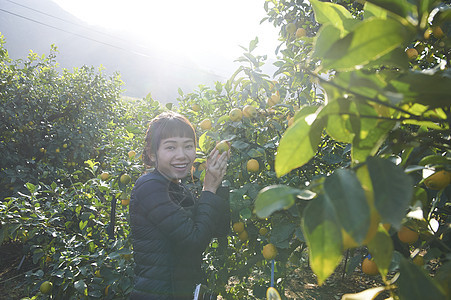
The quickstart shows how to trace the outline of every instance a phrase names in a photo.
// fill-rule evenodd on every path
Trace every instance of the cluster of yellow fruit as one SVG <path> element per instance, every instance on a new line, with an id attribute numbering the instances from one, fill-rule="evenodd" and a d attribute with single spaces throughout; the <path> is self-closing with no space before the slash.
<path id="1" fill-rule="evenodd" d="M 233 231 L 237 234 L 239 239 L 243 242 L 247 241 L 249 237 L 248 234 L 248 233 L 245 228 L 245 224 L 243 222 L 239 221 L 240 222 L 235 222 L 232 226 Z"/>
<path id="2" fill-rule="evenodd" d="M 234 108 L 229 112 L 229 116 L 230 120 L 234 122 L 238 122 L 242 120 L 243 117 L 248 118 L 253 118 L 257 117 L 258 113 L 257 108 L 251 105 L 245 105 L 242 111 L 240 108 Z"/>

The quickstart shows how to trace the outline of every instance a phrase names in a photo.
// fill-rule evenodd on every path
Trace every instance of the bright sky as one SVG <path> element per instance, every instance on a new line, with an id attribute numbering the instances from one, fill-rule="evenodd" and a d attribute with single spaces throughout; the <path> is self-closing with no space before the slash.
<path id="1" fill-rule="evenodd" d="M 230 70 L 222 64 L 230 64 L 233 71 L 237 67 L 232 65 L 233 60 L 239 57 L 243 52 L 239 45 L 247 47 L 252 39 L 259 36 L 259 44 L 254 54 L 262 55 L 266 54 L 271 58 L 275 58 L 274 52 L 278 43 L 278 30 L 271 24 L 267 22 L 260 24 L 260 20 L 267 15 L 263 7 L 265 0 L 176 0 L 168 1 L 146 0 L 54 0 L 59 5 L 79 18 L 90 24 L 120 31 L 135 39 L 143 46 L 154 49 L 158 48 L 165 53 L 188 58 L 219 73 L 227 72 L 226 76 L 230 76 Z"/>

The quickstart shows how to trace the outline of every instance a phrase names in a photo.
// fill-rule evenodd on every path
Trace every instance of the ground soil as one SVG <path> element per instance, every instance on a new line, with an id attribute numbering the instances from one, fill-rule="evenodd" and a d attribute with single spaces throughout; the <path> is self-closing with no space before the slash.
<path id="1" fill-rule="evenodd" d="M 361 272 L 358 268 L 350 275 L 344 276 L 339 266 L 337 272 L 330 276 L 323 285 L 318 286 L 316 276 L 308 266 L 303 268 L 299 268 L 290 273 L 287 279 L 285 294 L 286 298 L 290 299 L 323 300 L 328 300 L 341 299 L 342 295 L 348 293 L 356 293 L 375 286 L 382 286 L 380 276 L 369 276 Z M 27 296 L 25 286 L 25 272 L 39 268 L 32 263 L 32 258 L 24 255 L 22 245 L 18 243 L 4 243 L 0 248 L 0 300 L 16 300 Z M 389 296 L 385 294 L 377 296 L 377 300 L 385 299 Z"/>

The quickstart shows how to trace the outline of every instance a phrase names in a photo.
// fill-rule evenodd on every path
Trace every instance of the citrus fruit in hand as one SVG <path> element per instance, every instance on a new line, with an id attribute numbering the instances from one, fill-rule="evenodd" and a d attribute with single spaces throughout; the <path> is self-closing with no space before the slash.
<path id="1" fill-rule="evenodd" d="M 40 289 L 41 293 L 46 294 L 50 294 L 52 290 L 53 287 L 53 283 L 49 281 L 45 281 L 40 285 Z"/>
<path id="2" fill-rule="evenodd" d="M 427 187 L 434 190 L 440 190 L 447 186 L 451 181 L 451 173 L 445 170 L 440 170 L 425 179 L 424 182 Z"/>
<path id="3" fill-rule="evenodd" d="M 249 118 L 255 118 L 257 115 L 257 110 L 254 106 L 248 105 L 246 105 L 243 109 L 243 113 L 244 117 Z"/>
<path id="4" fill-rule="evenodd" d="M 209 119 L 204 119 L 204 120 L 200 122 L 199 126 L 200 126 L 202 130 L 210 130 L 212 127 L 212 121 Z"/>
<path id="5" fill-rule="evenodd" d="M 274 259 L 276 257 L 277 253 L 277 248 L 273 245 L 275 244 L 269 243 L 263 247 L 262 253 L 265 259 L 270 260 Z"/>
<path id="6" fill-rule="evenodd" d="M 131 179 L 131 177 L 127 174 L 123 174 L 122 176 L 121 174 L 120 181 L 122 184 L 126 184 L 130 183 Z"/>
<path id="7" fill-rule="evenodd" d="M 234 232 L 239 234 L 240 233 L 244 231 L 245 227 L 243 222 L 237 222 L 232 225 L 232 227 Z"/>
<path id="8" fill-rule="evenodd" d="M 362 271 L 366 274 L 371 275 L 375 275 L 379 274 L 379 271 L 377 266 L 375 262 L 367 257 L 363 260 L 362 265 Z"/>
<path id="9" fill-rule="evenodd" d="M 277 290 L 273 287 L 269 287 L 266 292 L 266 299 L 269 300 L 280 300 L 281 298 L 281 297 Z"/>
<path id="10" fill-rule="evenodd" d="M 242 118 L 242 111 L 238 108 L 233 108 L 229 113 L 229 117 L 231 121 L 236 122 L 240 121 Z"/>
<path id="11" fill-rule="evenodd" d="M 247 163 L 246 168 L 247 166 L 247 171 L 250 172 L 258 172 L 259 168 L 259 164 L 257 160 L 255 159 L 250 159 Z"/>
<path id="12" fill-rule="evenodd" d="M 220 142 L 216 145 L 216 149 L 220 152 L 219 153 L 223 154 L 222 153 L 229 150 L 230 148 L 229 143 L 226 141 L 224 140 Z"/>
<path id="13" fill-rule="evenodd" d="M 419 233 L 415 231 L 412 230 L 406 226 L 402 226 L 398 232 L 397 234 L 400 241 L 404 243 L 411 244 L 415 243 L 417 241 L 419 237 Z"/>

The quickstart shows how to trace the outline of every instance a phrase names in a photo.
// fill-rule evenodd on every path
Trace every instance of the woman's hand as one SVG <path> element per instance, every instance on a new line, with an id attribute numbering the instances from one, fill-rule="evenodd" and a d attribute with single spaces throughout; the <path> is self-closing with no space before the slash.
<path id="1" fill-rule="evenodd" d="M 226 151 L 219 155 L 219 151 L 215 148 L 210 154 L 207 160 L 206 168 L 206 172 L 204 180 L 203 189 L 205 191 L 209 191 L 215 193 L 217 189 L 220 185 L 226 172 L 227 167 L 227 163 L 230 156 L 230 150 Z"/>

